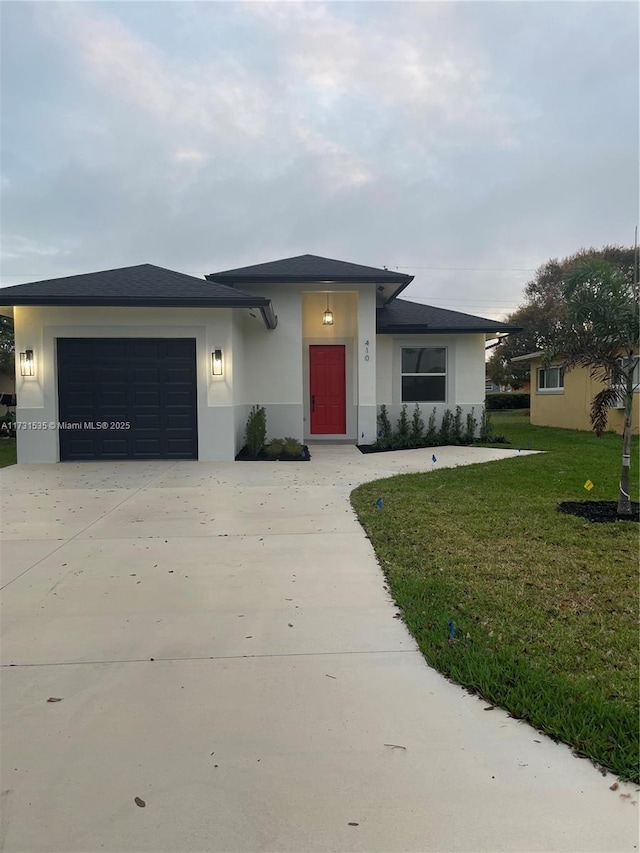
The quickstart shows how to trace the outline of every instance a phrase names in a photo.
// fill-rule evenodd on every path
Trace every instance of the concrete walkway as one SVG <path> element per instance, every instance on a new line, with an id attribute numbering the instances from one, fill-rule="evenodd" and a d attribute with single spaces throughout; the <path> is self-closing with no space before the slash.
<path id="1" fill-rule="evenodd" d="M 312 448 L 311 463 L 93 463 L 10 467 L 0 473 L 2 493 L 2 825 L 0 851 L 132 852 L 197 851 L 562 851 L 613 853 L 638 849 L 636 789 L 604 776 L 561 746 L 463 691 L 427 667 L 390 601 L 372 550 L 350 507 L 347 496 L 356 484 L 376 477 L 434 468 L 430 450 L 363 456 L 353 447 Z M 514 451 L 438 447 L 436 467 L 501 459 Z"/>

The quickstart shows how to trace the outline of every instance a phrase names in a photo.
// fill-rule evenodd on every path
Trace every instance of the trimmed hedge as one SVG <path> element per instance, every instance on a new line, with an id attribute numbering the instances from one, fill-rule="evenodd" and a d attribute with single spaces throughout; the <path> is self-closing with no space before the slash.
<path id="1" fill-rule="evenodd" d="M 526 392 L 498 392 L 494 393 L 490 393 L 486 395 L 486 408 L 491 411 L 511 409 L 526 409 L 530 408 L 530 393 Z"/>

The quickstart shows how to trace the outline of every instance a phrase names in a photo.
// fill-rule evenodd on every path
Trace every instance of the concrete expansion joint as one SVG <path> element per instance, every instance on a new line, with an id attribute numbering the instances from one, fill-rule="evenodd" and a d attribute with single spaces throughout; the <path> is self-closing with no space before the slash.
<path id="1" fill-rule="evenodd" d="M 60 666 L 81 666 L 105 664 L 151 663 L 220 660 L 263 659 L 278 658 L 346 656 L 369 655 L 404 654 L 421 654 L 418 649 L 389 649 L 313 652 L 305 652 L 229 655 L 206 656 L 172 657 L 161 658 L 157 657 L 133 659 L 122 659 L 79 661 L 62 661 L 27 663 L 17 663 L 1 664 L 0 669 Z"/>

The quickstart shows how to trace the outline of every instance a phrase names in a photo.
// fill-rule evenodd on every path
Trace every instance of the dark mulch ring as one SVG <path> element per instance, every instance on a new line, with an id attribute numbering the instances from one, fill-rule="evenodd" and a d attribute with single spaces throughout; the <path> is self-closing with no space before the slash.
<path id="1" fill-rule="evenodd" d="M 572 502 L 568 501 L 558 504 L 558 511 L 584 518 L 591 522 L 602 523 L 609 523 L 621 521 L 629 521 L 640 522 L 640 503 L 632 502 L 632 516 L 619 516 L 617 512 L 617 501 L 588 501 Z"/>

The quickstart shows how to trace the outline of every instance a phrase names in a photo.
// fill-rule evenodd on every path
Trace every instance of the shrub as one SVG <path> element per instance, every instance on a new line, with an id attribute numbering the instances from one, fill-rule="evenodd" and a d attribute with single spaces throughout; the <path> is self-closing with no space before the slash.
<path id="1" fill-rule="evenodd" d="M 284 453 L 289 456 L 294 457 L 299 457 L 302 455 L 303 447 L 301 443 L 296 439 L 292 437 L 285 437 L 283 441 L 284 441 Z"/>
<path id="2" fill-rule="evenodd" d="M 16 430 L 16 416 L 14 412 L 7 411 L 5 415 L 0 418 L 0 435 L 4 437 L 11 436 L 15 436 Z"/>
<path id="3" fill-rule="evenodd" d="M 401 448 L 408 448 L 410 445 L 410 424 L 407 415 L 407 405 L 404 404 L 397 422 L 397 427 L 392 438 L 392 443 L 394 447 Z"/>
<path id="4" fill-rule="evenodd" d="M 424 441 L 425 441 L 425 446 L 436 446 L 438 439 L 438 433 L 436 425 L 436 407 L 434 407 L 429 417 L 428 422 L 427 429 Z"/>
<path id="5" fill-rule="evenodd" d="M 254 405 L 251 410 L 247 420 L 245 431 L 245 440 L 248 451 L 253 456 L 257 456 L 264 446 L 266 435 L 266 412 L 263 406 Z"/>
<path id="6" fill-rule="evenodd" d="M 526 392 L 503 392 L 499 393 L 491 393 L 486 395 L 486 408 L 493 411 L 509 409 L 525 409 L 530 408 L 530 393 Z"/>
<path id="7" fill-rule="evenodd" d="M 392 429 L 386 405 L 382 404 L 380 412 L 377 419 L 378 431 L 378 436 L 375 445 L 381 448 L 390 448 L 392 443 Z"/>
<path id="8" fill-rule="evenodd" d="M 285 439 L 274 438 L 266 445 L 265 450 L 266 454 L 270 459 L 274 459 L 281 455 L 284 451 L 285 445 Z"/>
<path id="9" fill-rule="evenodd" d="M 464 443 L 468 445 L 472 444 L 474 442 L 476 435 L 478 426 L 478 422 L 475 416 L 475 410 L 472 406 L 471 412 L 467 413 L 466 420 L 466 428 L 464 438 Z"/>
<path id="10" fill-rule="evenodd" d="M 463 444 L 462 408 L 458 405 L 456 407 L 455 416 L 453 417 L 452 430 L 452 440 L 455 445 L 459 445 Z"/>
<path id="11" fill-rule="evenodd" d="M 448 408 L 443 415 L 437 440 L 439 444 L 444 445 L 450 444 L 452 440 L 453 426 L 454 419 L 451 412 Z"/>
<path id="12" fill-rule="evenodd" d="M 479 441 L 483 443 L 490 443 L 492 439 L 493 429 L 491 422 L 489 413 L 487 408 L 483 406 L 480 425 Z"/>
<path id="13" fill-rule="evenodd" d="M 423 443 L 424 431 L 425 427 L 418 404 L 416 402 L 414 409 L 410 429 L 410 447 L 420 447 Z"/>

